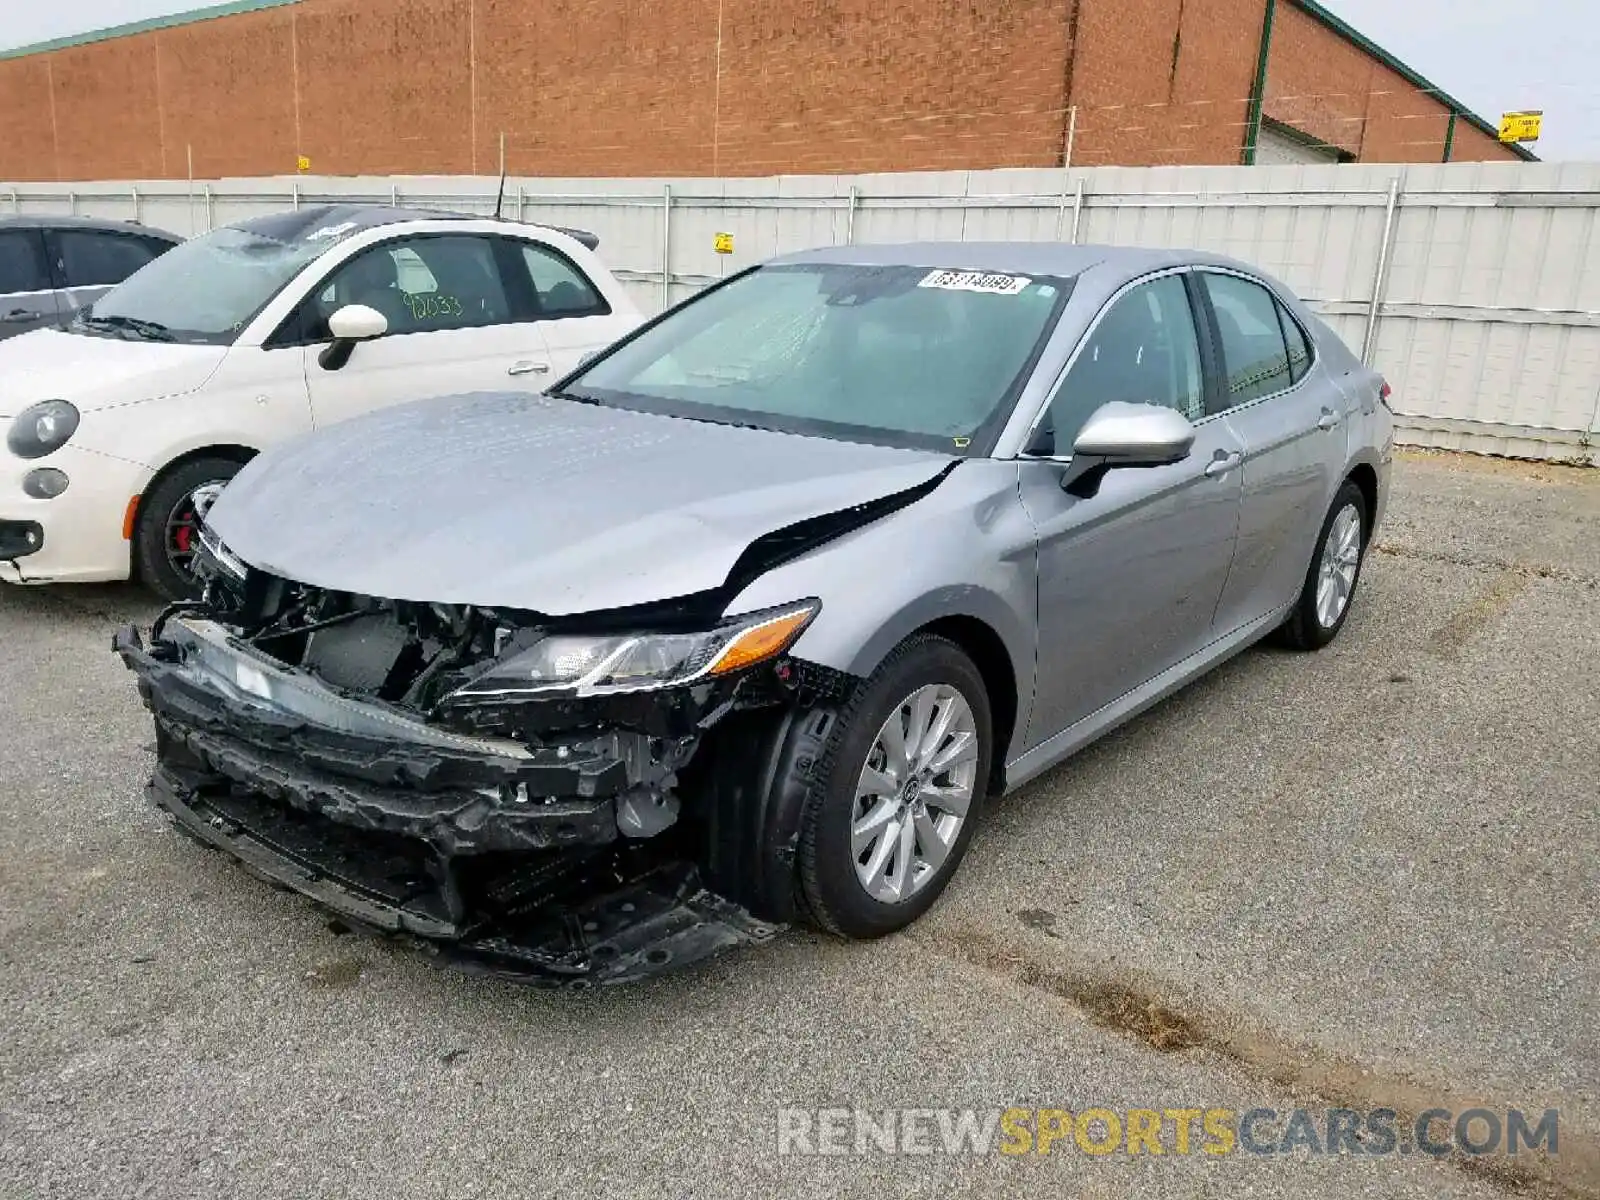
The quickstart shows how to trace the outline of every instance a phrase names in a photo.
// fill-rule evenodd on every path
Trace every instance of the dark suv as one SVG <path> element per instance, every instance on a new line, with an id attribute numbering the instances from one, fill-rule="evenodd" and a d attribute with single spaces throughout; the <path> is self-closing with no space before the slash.
<path id="1" fill-rule="evenodd" d="M 183 239 L 136 223 L 81 217 L 50 216 L 0 216 L 0 340 L 46 325 L 65 326 L 78 310 Z"/>

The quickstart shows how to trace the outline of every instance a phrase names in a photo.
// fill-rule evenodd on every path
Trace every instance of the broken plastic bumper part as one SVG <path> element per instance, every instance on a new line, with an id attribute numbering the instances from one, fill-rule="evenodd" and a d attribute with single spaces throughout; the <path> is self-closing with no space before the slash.
<path id="1" fill-rule="evenodd" d="M 278 663 L 211 621 L 175 616 L 163 623 L 148 649 L 131 626 L 115 636 L 114 649 L 138 676 L 140 693 L 155 718 L 158 761 L 149 793 L 192 836 L 239 859 L 253 872 L 303 893 L 359 926 L 419 938 L 447 957 L 536 983 L 614 982 L 675 966 L 735 944 L 764 939 L 776 930 L 701 886 L 695 868 L 669 854 L 671 837 L 626 838 L 643 793 L 641 736 L 622 730 L 587 731 L 531 747 L 508 739 L 462 735 L 418 720 L 390 705 L 341 695 L 307 672 Z"/>

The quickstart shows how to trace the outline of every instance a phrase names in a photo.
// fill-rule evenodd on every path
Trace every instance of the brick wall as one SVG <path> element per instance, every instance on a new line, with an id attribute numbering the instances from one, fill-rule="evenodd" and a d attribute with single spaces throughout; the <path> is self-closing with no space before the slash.
<path id="1" fill-rule="evenodd" d="M 1265 0 L 1079 0 L 1076 53 L 1071 68 L 1072 100 L 1079 110 L 1073 162 L 1080 165 L 1237 163 L 1244 136 L 1249 94 L 1253 85 Z"/>
<path id="2" fill-rule="evenodd" d="M 493 173 L 504 133 L 509 170 L 522 175 L 751 175 L 1057 165 L 1063 154 L 1069 104 L 1078 108 L 1074 164 L 1236 163 L 1242 147 L 1265 0 L 306 0 L 283 6 L 0 61 L 0 180 L 185 177 L 191 153 L 196 177 L 290 173 L 302 153 L 319 174 Z M 1445 108 L 1289 3 L 1279 0 L 1265 112 L 1367 159 L 1439 160 L 1448 116 Z M 1455 157 L 1508 157 L 1510 152 L 1458 121 Z"/>
<path id="3" fill-rule="evenodd" d="M 1265 114 L 1354 155 L 1360 161 L 1403 162 L 1441 162 L 1449 123 L 1449 106 L 1418 89 L 1415 85 L 1287 0 L 1280 0 L 1276 7 L 1264 109 Z M 1515 159 L 1516 153 L 1459 119 L 1452 157 L 1461 161 Z"/>

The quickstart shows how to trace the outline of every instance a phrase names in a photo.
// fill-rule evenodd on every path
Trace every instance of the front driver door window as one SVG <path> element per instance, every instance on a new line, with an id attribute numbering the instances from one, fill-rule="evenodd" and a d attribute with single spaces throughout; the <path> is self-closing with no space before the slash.
<path id="1" fill-rule="evenodd" d="M 420 235 L 378 244 L 357 253 L 314 288 L 299 316 L 314 420 L 319 427 L 385 405 L 438 395 L 526 386 L 511 376 L 520 364 L 547 362 L 549 356 L 537 322 L 515 320 L 493 239 L 472 235 Z M 356 346 L 346 363 L 332 371 L 321 365 L 319 357 L 332 313 L 346 304 L 362 304 L 381 311 L 389 325 L 387 334 Z"/>
<path id="2" fill-rule="evenodd" d="M 1035 708 L 1027 736 L 1029 749 L 1057 736 L 1203 648 L 1212 638 L 1212 616 L 1232 562 L 1240 486 L 1238 469 L 1205 469 L 1236 460 L 1239 443 L 1223 421 L 1203 421 L 1205 381 L 1192 307 L 1183 274 L 1170 274 L 1136 286 L 1114 301 L 1090 333 L 1053 398 L 1034 451 L 1069 457 L 1073 441 L 1093 411 L 1111 400 L 1168 405 L 1198 420 L 1195 444 L 1186 460 L 1166 466 L 1117 468 L 1106 472 L 1093 496 L 1079 497 L 1061 490 L 1063 468 L 1057 461 L 1025 460 L 1019 465 L 1021 497 L 1038 530 L 1038 671 Z"/>
<path id="3" fill-rule="evenodd" d="M 1182 277 L 1172 274 L 1136 288 L 1114 302 L 1088 336 L 1072 367 L 1051 401 L 1043 429 L 1048 444 L 1036 447 L 1038 452 L 1063 457 L 1071 455 L 1073 442 L 1094 410 L 1110 401 L 1159 404 L 1176 409 L 1195 421 L 1203 415 L 1204 393 L 1199 346 L 1187 292 Z"/>

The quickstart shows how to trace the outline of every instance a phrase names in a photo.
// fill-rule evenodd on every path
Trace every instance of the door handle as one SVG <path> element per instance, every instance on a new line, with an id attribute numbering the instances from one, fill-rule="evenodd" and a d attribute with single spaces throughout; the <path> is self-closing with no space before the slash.
<path id="1" fill-rule="evenodd" d="M 550 364 L 546 362 L 537 362 L 530 360 L 521 360 L 512 364 L 507 371 L 508 375 L 515 376 L 532 373 L 542 374 L 550 372 Z"/>
<path id="2" fill-rule="evenodd" d="M 1229 452 L 1218 450 L 1212 461 L 1204 469 L 1204 474 L 1208 477 L 1216 478 L 1224 475 L 1240 465 L 1244 459 L 1241 452 Z"/>
<path id="3" fill-rule="evenodd" d="M 37 317 L 39 314 L 31 311 L 19 308 L 8 312 L 0 317 L 0 321 L 7 322 L 19 322 Z"/>
<path id="4" fill-rule="evenodd" d="M 1322 431 L 1330 431 L 1336 428 L 1342 421 L 1342 415 L 1329 410 L 1324 409 L 1317 423 L 1317 428 Z"/>

